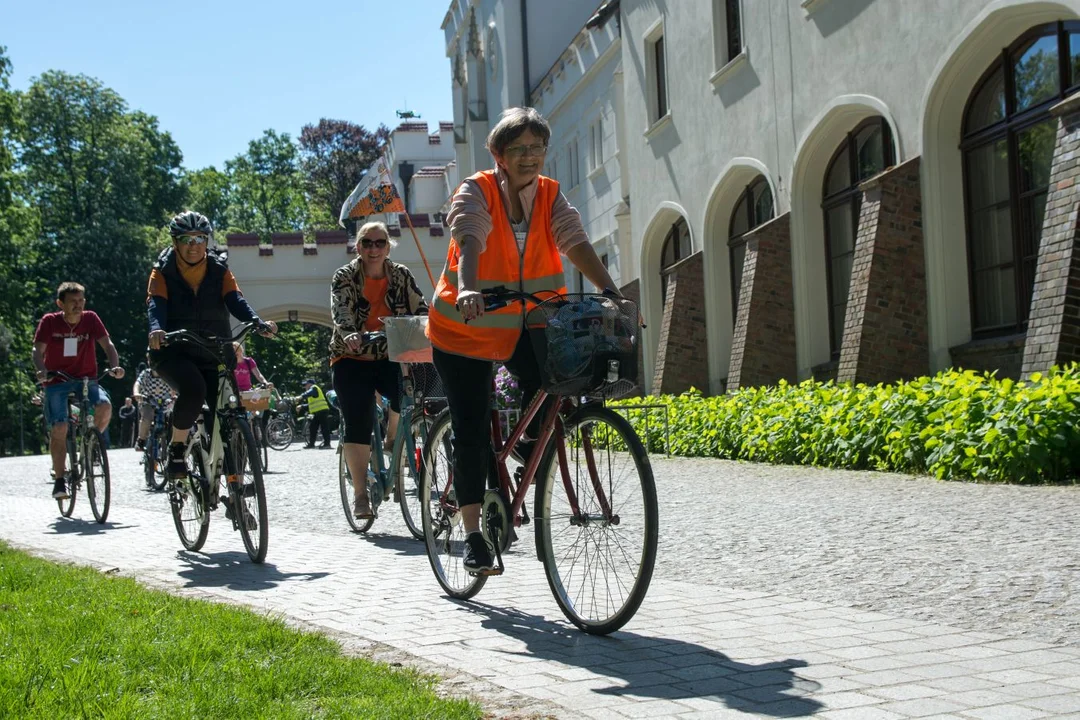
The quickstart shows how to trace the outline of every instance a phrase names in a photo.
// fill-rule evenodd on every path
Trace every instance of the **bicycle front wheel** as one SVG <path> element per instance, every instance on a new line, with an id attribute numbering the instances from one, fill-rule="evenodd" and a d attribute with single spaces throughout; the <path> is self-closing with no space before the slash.
<path id="1" fill-rule="evenodd" d="M 487 576 L 468 574 L 463 565 L 463 557 L 466 544 L 466 533 L 453 489 L 452 456 L 452 436 L 449 409 L 442 411 L 433 421 L 423 453 L 424 466 L 421 473 L 419 496 L 420 514 L 426 550 L 431 566 L 440 585 L 449 596 L 458 599 L 468 599 L 476 595 L 486 583 Z"/>
<path id="2" fill-rule="evenodd" d="M 83 474 L 86 485 L 87 496 L 89 500 L 94 517 L 99 524 L 106 523 L 110 505 L 111 495 L 110 474 L 107 454 L 101 432 L 94 428 L 90 428 L 87 434 L 84 452 L 84 470 Z"/>
<path id="3" fill-rule="evenodd" d="M 268 448 L 268 443 L 264 433 L 264 428 L 260 419 L 257 418 L 252 428 L 255 438 L 256 444 L 262 465 L 262 471 L 264 474 L 268 472 L 268 459 L 269 455 Z"/>
<path id="4" fill-rule="evenodd" d="M 423 466 L 423 450 L 426 437 L 430 436 L 432 419 L 424 414 L 420 408 L 414 406 L 414 415 L 409 427 L 409 436 L 398 443 L 392 463 L 395 475 L 395 489 L 406 526 L 412 535 L 419 540 L 424 540 L 421 512 L 420 480 Z"/>
<path id="5" fill-rule="evenodd" d="M 293 428 L 285 418 L 277 417 L 271 419 L 267 425 L 267 442 L 269 447 L 277 451 L 285 450 L 293 441 Z"/>
<path id="6" fill-rule="evenodd" d="M 604 407 L 585 407 L 564 420 L 565 477 L 560 459 L 560 441 L 554 440 L 548 449 L 537 482 L 535 510 L 541 556 L 552 593 L 566 617 L 578 628 L 590 634 L 605 635 L 620 628 L 633 617 L 644 598 L 651 581 L 657 551 L 658 513 L 654 480 L 648 456 L 637 434 L 622 416 Z"/>
<path id="7" fill-rule="evenodd" d="M 72 429 L 70 425 L 67 438 L 68 470 L 66 477 L 67 499 L 56 499 L 59 511 L 63 517 L 70 517 L 73 512 L 79 483 L 78 478 L 80 471 L 80 464 L 74 439 L 72 435 Z"/>
<path id="8" fill-rule="evenodd" d="M 246 418 L 235 418 L 229 449 L 234 458 L 235 480 L 228 483 L 234 510 L 239 509 L 233 518 L 240 530 L 243 543 L 250 559 L 255 563 L 262 563 L 266 556 L 268 540 L 268 514 L 259 449 L 256 445 L 252 430 Z"/>
<path id="9" fill-rule="evenodd" d="M 149 440 L 147 462 L 152 466 L 152 472 L 148 469 L 147 476 L 149 486 L 156 491 L 162 491 L 166 485 L 165 469 L 169 440 L 168 430 L 162 429 L 154 433 Z"/>
<path id="10" fill-rule="evenodd" d="M 184 458 L 189 469 L 186 477 L 166 482 L 168 490 L 171 511 L 179 538 L 184 548 L 194 552 L 199 551 L 206 541 L 209 525 L 208 501 L 209 483 L 204 481 L 204 455 L 200 441 L 196 440 Z"/>

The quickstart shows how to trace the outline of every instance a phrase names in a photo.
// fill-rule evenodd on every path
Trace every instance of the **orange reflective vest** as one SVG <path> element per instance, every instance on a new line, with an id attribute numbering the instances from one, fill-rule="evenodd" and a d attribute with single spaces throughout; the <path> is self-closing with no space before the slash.
<path id="1" fill-rule="evenodd" d="M 551 225 L 551 210 L 560 190 L 556 181 L 540 175 L 524 251 L 520 252 L 494 169 L 470 176 L 483 191 L 494 224 L 484 251 L 478 257 L 478 290 L 501 286 L 537 294 L 544 300 L 553 293 L 566 293 L 562 262 L 556 246 Z M 436 288 L 429 316 L 427 332 L 433 346 L 445 352 L 483 360 L 506 361 L 512 356 L 522 330 L 526 313 L 534 307 L 535 303 L 510 302 L 506 307 L 488 312 L 466 324 L 457 308 L 459 255 L 456 241 L 449 244 L 446 264 Z"/>

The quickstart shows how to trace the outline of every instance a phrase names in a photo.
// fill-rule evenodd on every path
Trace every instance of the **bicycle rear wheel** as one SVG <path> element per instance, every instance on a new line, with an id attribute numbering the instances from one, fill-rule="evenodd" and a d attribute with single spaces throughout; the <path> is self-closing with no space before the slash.
<path id="1" fill-rule="evenodd" d="M 110 506 L 111 494 L 110 474 L 107 454 L 101 432 L 94 428 L 88 428 L 83 460 L 84 460 L 83 476 L 86 484 L 87 495 L 96 521 L 100 524 L 106 523 Z"/>
<path id="2" fill-rule="evenodd" d="M 550 444 L 537 479 L 535 517 L 538 524 L 539 548 L 550 588 L 563 613 L 578 628 L 590 634 L 605 635 L 620 628 L 633 617 L 644 598 L 651 581 L 657 549 L 658 515 L 654 480 L 648 456 L 637 435 L 624 417 L 604 407 L 585 407 L 564 420 L 564 442 L 569 484 L 578 503 L 576 513 L 571 505 L 560 466 L 557 438 Z"/>
<path id="3" fill-rule="evenodd" d="M 204 482 L 205 460 L 200 441 L 196 438 L 185 458 L 188 468 L 187 476 L 180 479 L 167 481 L 171 511 L 179 538 L 184 548 L 197 553 L 205 543 L 208 532 L 210 518 L 208 510 L 208 499 L 209 485 Z"/>
<path id="4" fill-rule="evenodd" d="M 66 486 L 69 498 L 56 500 L 59 511 L 64 518 L 72 515 L 76 499 L 78 484 L 78 476 L 81 470 L 79 460 L 71 426 L 69 425 L 67 438 L 68 470 L 66 477 Z"/>
<path id="5" fill-rule="evenodd" d="M 234 520 L 240 529 L 242 540 L 250 559 L 255 563 L 263 563 L 267 552 L 268 536 L 268 515 L 261 463 L 251 426 L 246 418 L 240 417 L 234 420 L 229 450 L 233 454 L 236 473 L 235 481 L 228 483 L 235 514 Z"/>
<path id="6" fill-rule="evenodd" d="M 344 442 L 340 442 L 338 447 L 339 465 L 339 485 L 342 504 L 347 521 L 353 531 L 359 533 L 366 533 L 374 523 L 375 518 L 357 519 L 353 513 L 353 506 L 355 498 L 355 493 L 351 474 L 346 463 L 344 447 Z M 368 494 L 369 500 L 374 497 L 371 483 L 368 483 Z"/>
<path id="7" fill-rule="evenodd" d="M 409 431 L 412 442 L 411 447 L 408 438 L 399 443 L 392 462 L 395 474 L 395 488 L 405 523 L 411 534 L 418 540 L 424 540 L 424 535 L 421 514 L 420 480 L 423 466 L 423 451 L 425 438 L 430 436 L 432 419 L 424 414 L 421 408 L 414 406 L 415 414 L 410 423 Z"/>
<path id="8" fill-rule="evenodd" d="M 449 409 L 442 411 L 433 421 L 423 453 L 424 465 L 420 479 L 420 513 L 427 555 L 437 580 L 446 593 L 455 599 L 468 599 L 476 595 L 486 583 L 487 576 L 468 574 L 463 565 L 463 556 L 466 543 L 466 534 L 453 489 L 452 456 L 452 436 Z"/>
<path id="9" fill-rule="evenodd" d="M 292 442 L 294 438 L 293 428 L 287 420 L 281 417 L 275 417 L 270 420 L 267 426 L 267 442 L 269 447 L 277 451 L 285 450 Z"/>

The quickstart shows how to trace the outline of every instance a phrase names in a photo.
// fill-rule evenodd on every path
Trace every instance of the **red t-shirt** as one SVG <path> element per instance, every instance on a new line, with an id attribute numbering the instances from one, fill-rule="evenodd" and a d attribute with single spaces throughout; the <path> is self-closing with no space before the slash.
<path id="1" fill-rule="evenodd" d="M 42 343 L 46 345 L 44 359 L 46 369 L 52 371 L 62 371 L 76 378 L 88 377 L 97 378 L 96 347 L 98 340 L 109 335 L 97 314 L 92 311 L 84 311 L 78 323 L 73 327 L 65 320 L 62 310 L 44 315 L 38 325 L 34 338 L 34 344 Z M 56 378 L 48 384 L 64 382 L 63 378 Z"/>

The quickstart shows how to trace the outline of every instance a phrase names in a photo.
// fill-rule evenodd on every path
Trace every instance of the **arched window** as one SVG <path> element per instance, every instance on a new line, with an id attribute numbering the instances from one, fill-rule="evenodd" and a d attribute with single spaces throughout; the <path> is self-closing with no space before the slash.
<path id="1" fill-rule="evenodd" d="M 729 226 L 729 253 L 731 277 L 732 301 L 733 315 L 737 312 L 747 240 L 746 235 L 760 225 L 774 217 L 774 205 L 770 187 L 765 177 L 760 175 L 748 185 L 741 195 L 734 209 Z"/>
<path id="2" fill-rule="evenodd" d="M 680 217 L 671 227 L 664 240 L 661 253 L 661 267 L 660 271 L 661 279 L 662 296 L 666 304 L 668 277 L 673 266 L 691 255 L 691 245 L 689 229 L 685 220 Z"/>
<path id="3" fill-rule="evenodd" d="M 1056 125 L 1048 110 L 1080 83 L 1080 22 L 1060 22 L 1031 29 L 1004 51 L 976 85 L 965 110 L 963 128 L 964 183 L 972 330 L 975 337 L 1020 332 L 1026 329 L 1055 143 Z"/>
<path id="4" fill-rule="evenodd" d="M 862 194 L 858 184 L 896 163 L 889 124 L 880 116 L 865 120 L 849 133 L 836 151 L 826 171 L 822 206 L 824 213 L 827 289 L 829 312 L 830 346 L 834 357 L 838 356 L 841 347 Z"/>

